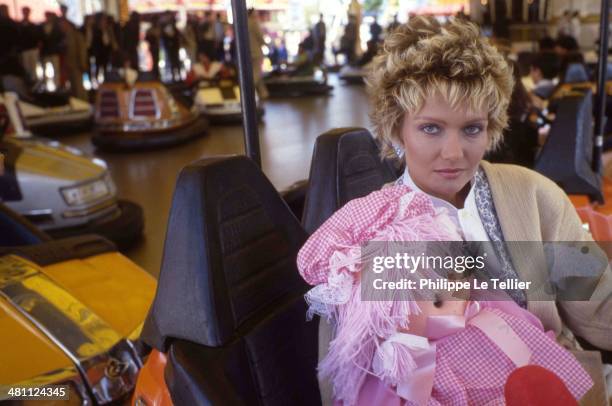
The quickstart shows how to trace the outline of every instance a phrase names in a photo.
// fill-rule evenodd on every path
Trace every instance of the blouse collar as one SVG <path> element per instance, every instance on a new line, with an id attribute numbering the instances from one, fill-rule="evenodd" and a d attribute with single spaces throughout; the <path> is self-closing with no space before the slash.
<path id="1" fill-rule="evenodd" d="M 459 209 L 452 204 L 443 199 L 433 196 L 425 192 L 419 187 L 418 187 L 409 174 L 407 165 L 403 174 L 396 182 L 397 185 L 404 185 L 409 187 L 413 190 L 420 192 L 430 197 L 435 208 L 436 207 L 444 207 L 448 209 L 452 213 L 456 213 Z M 464 203 L 464 208 L 471 203 L 475 201 L 474 193 L 474 183 L 475 185 L 474 176 L 470 181 L 470 189 Z"/>

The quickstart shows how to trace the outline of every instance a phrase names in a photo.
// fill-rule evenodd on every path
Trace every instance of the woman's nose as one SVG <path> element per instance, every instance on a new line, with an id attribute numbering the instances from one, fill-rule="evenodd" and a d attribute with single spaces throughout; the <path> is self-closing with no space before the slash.
<path id="1" fill-rule="evenodd" d="M 441 152 L 441 157 L 446 160 L 455 160 L 459 159 L 463 157 L 463 150 L 461 142 L 460 136 L 456 134 L 450 134 L 444 138 L 442 147 Z"/>

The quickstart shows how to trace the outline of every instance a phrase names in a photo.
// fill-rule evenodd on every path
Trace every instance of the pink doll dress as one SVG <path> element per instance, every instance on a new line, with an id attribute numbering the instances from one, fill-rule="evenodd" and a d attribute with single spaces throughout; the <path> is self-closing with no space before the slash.
<path id="1" fill-rule="evenodd" d="M 538 318 L 511 301 L 469 301 L 463 316 L 428 316 L 425 336 L 419 336 L 401 331 L 409 331 L 408 316 L 420 314 L 418 304 L 408 301 L 360 301 L 360 244 L 370 241 L 452 241 L 461 239 L 456 227 L 443 209 L 435 209 L 428 196 L 401 185 L 386 188 L 350 202 L 328 219 L 309 239 L 298 254 L 298 268 L 305 281 L 316 286 L 306 294 L 310 315 L 317 313 L 331 321 L 336 329 L 326 357 L 319 363 L 319 375 L 332 381 L 336 404 L 353 405 L 502 405 L 504 385 L 509 374 L 518 367 L 526 365 L 539 365 L 557 374 L 575 398 L 580 399 L 593 384 L 589 375 L 572 355 L 555 342 L 554 337 L 545 332 Z"/>

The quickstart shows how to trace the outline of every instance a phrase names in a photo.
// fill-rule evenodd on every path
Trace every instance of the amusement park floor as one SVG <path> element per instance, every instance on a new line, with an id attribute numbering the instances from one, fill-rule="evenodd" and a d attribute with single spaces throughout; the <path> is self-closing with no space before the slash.
<path id="1" fill-rule="evenodd" d="M 154 276 L 159 274 L 167 221 L 177 175 L 184 166 L 200 158 L 228 154 L 244 154 L 243 131 L 240 125 L 228 126 L 211 126 L 207 135 L 186 144 L 166 149 L 129 153 L 110 153 L 96 151 L 91 143 L 89 133 L 63 137 L 61 141 L 103 158 L 108 164 L 121 198 L 128 199 L 140 204 L 144 208 L 145 222 L 144 239 L 125 253 L 133 260 Z M 263 170 L 278 190 L 282 190 L 295 182 L 308 177 L 313 146 L 317 136 L 331 128 L 349 126 L 369 126 L 368 103 L 364 85 L 345 85 L 332 74 L 328 81 L 335 87 L 329 96 L 319 96 L 268 100 L 265 104 L 265 116 L 259 128 Z"/>

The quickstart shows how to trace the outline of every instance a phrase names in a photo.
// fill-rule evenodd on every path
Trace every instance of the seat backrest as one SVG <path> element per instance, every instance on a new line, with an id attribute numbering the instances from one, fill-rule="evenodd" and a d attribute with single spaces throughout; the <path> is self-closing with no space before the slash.
<path id="1" fill-rule="evenodd" d="M 580 63 L 572 63 L 568 65 L 563 78 L 563 83 L 580 83 L 589 81 L 589 76 L 584 65 Z"/>
<path id="2" fill-rule="evenodd" d="M 569 194 L 585 194 L 597 199 L 602 199 L 601 184 L 600 176 L 592 170 L 593 148 L 592 92 L 589 90 L 581 95 L 569 95 L 558 100 L 556 118 L 552 125 L 546 142 L 536 160 L 534 169 L 553 180 Z"/>
<path id="3" fill-rule="evenodd" d="M 146 322 L 143 338 L 151 345 L 165 352 L 168 338 L 181 338 L 206 346 L 220 346 L 234 338 L 239 330 L 256 323 L 282 302 L 303 294 L 308 288 L 296 270 L 296 254 L 305 241 L 306 235 L 299 223 L 260 169 L 247 157 L 207 158 L 183 168 L 177 182 L 170 214 L 159 281 L 155 299 Z"/>
<path id="4" fill-rule="evenodd" d="M 160 275 L 155 299 L 144 327 L 142 339 L 163 352 L 182 342 L 189 342 L 193 351 L 173 366 L 187 372 L 168 383 L 174 401 L 181 400 L 187 386 L 204 399 L 212 400 L 216 395 L 227 400 L 235 396 L 246 405 L 259 398 L 261 404 L 282 405 L 290 398 L 319 399 L 316 375 L 317 353 L 317 323 L 306 321 L 306 304 L 303 297 L 308 287 L 297 272 L 296 254 L 306 240 L 306 234 L 293 214 L 263 173 L 249 158 L 237 157 L 204 159 L 183 169 L 177 182 L 169 220 Z M 222 375 L 233 393 L 218 393 L 213 375 Z M 199 362 L 194 365 L 189 359 L 196 359 L 199 352 L 210 354 L 216 363 Z M 241 394 L 239 388 L 247 386 L 252 397 Z M 206 377 L 198 383 L 197 379 L 203 372 Z M 241 353 L 238 360 L 230 354 Z"/>
<path id="5" fill-rule="evenodd" d="M 338 209 L 351 200 L 368 194 L 379 189 L 386 183 L 393 181 L 397 178 L 397 172 L 389 162 L 381 160 L 379 148 L 368 130 L 361 128 L 339 128 L 326 132 L 318 137 L 315 144 L 311 165 L 309 183 L 302 220 L 305 230 L 309 233 L 313 232 Z"/>

